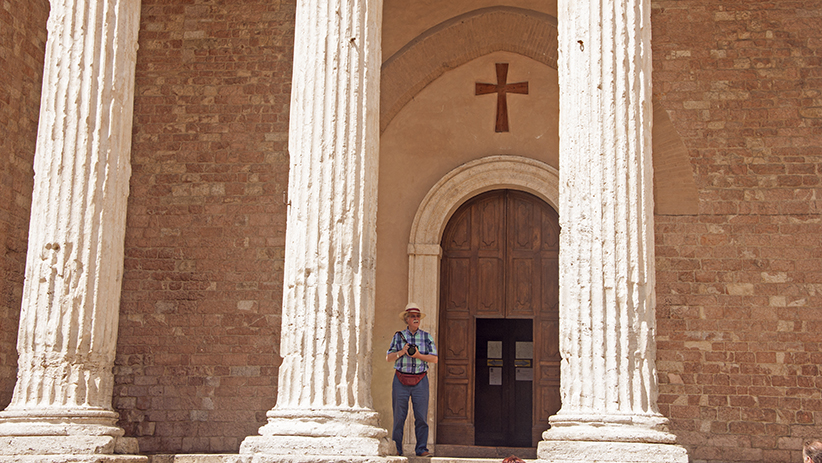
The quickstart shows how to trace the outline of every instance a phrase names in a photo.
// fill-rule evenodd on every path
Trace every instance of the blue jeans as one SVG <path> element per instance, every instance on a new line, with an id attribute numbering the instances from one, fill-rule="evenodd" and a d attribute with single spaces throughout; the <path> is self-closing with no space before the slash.
<path id="1" fill-rule="evenodd" d="M 396 444 L 399 455 L 402 455 L 403 428 L 408 412 L 408 402 L 410 397 L 412 402 L 415 421 L 415 431 L 416 441 L 415 454 L 419 455 L 428 450 L 427 443 L 429 427 L 427 423 L 427 418 L 429 398 L 429 382 L 427 374 L 416 386 L 406 386 L 400 383 L 396 375 L 394 375 L 392 386 L 393 424 L 392 438 Z"/>

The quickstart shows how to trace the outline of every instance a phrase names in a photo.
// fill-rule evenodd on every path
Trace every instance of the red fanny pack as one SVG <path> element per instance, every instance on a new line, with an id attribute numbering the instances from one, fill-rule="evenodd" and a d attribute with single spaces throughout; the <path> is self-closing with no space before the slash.
<path id="1" fill-rule="evenodd" d="M 400 383 L 407 386 L 415 386 L 426 376 L 427 372 L 416 374 L 409 374 L 400 372 L 399 370 L 395 370 L 395 373 Z"/>

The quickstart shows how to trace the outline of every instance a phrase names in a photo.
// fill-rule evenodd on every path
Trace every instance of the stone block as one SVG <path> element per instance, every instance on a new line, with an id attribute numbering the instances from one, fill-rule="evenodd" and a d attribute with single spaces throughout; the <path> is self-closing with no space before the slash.
<path id="1" fill-rule="evenodd" d="M 29 455 L 7 456 L 1 456 L 3 463 L 149 463 L 149 459 L 145 456 L 121 455 L 84 455 L 63 454 L 59 455 Z"/>
<path id="2" fill-rule="evenodd" d="M 685 448 L 680 445 L 644 443 L 576 441 L 541 441 L 538 446 L 538 463 L 565 463 L 579 462 L 596 463 L 688 463 L 688 455 Z"/>
<path id="3" fill-rule="evenodd" d="M 88 454 L 114 454 L 116 437 L 108 436 L 15 436 L 7 437 L 0 437 L 0 455 L 41 455 Z"/>
<path id="4" fill-rule="evenodd" d="M 394 452 L 393 443 L 387 439 L 363 437 L 317 437 L 295 436 L 249 436 L 243 442 L 240 448 L 240 454 L 267 455 L 321 455 L 329 457 L 362 458 L 368 459 L 372 456 L 383 456 Z"/>

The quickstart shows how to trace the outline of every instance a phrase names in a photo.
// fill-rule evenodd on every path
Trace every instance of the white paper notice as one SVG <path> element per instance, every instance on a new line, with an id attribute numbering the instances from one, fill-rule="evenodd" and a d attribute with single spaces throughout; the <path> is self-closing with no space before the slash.
<path id="1" fill-rule="evenodd" d="M 487 351 L 487 358 L 493 358 L 498 359 L 502 358 L 502 341 L 488 341 Z"/>
<path id="2" fill-rule="evenodd" d="M 502 385 L 502 367 L 489 367 L 489 385 L 495 386 L 496 385 Z"/>
<path id="3" fill-rule="evenodd" d="M 533 342 L 516 342 L 515 347 L 516 359 L 533 359 Z"/>
<path id="4" fill-rule="evenodd" d="M 516 381 L 533 381 L 533 368 L 516 368 Z"/>

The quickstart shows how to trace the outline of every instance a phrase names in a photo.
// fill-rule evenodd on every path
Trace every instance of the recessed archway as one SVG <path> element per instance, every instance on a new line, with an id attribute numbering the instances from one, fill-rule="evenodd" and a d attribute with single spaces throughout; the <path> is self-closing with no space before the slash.
<path id="1" fill-rule="evenodd" d="M 408 298 L 432 309 L 430 320 L 439 320 L 440 259 L 441 255 L 440 239 L 448 221 L 461 204 L 479 194 L 496 189 L 510 189 L 528 192 L 547 202 L 552 207 L 558 210 L 559 196 L 559 180 L 558 171 L 547 164 L 526 157 L 497 155 L 481 158 L 462 165 L 451 171 L 432 187 L 419 206 L 411 228 L 408 247 L 409 263 Z M 437 376 L 432 374 L 429 414 L 429 424 L 432 428 L 432 437 L 436 438 L 437 399 L 436 394 Z M 429 326 L 432 334 L 436 338 L 439 329 L 437 325 Z"/>

